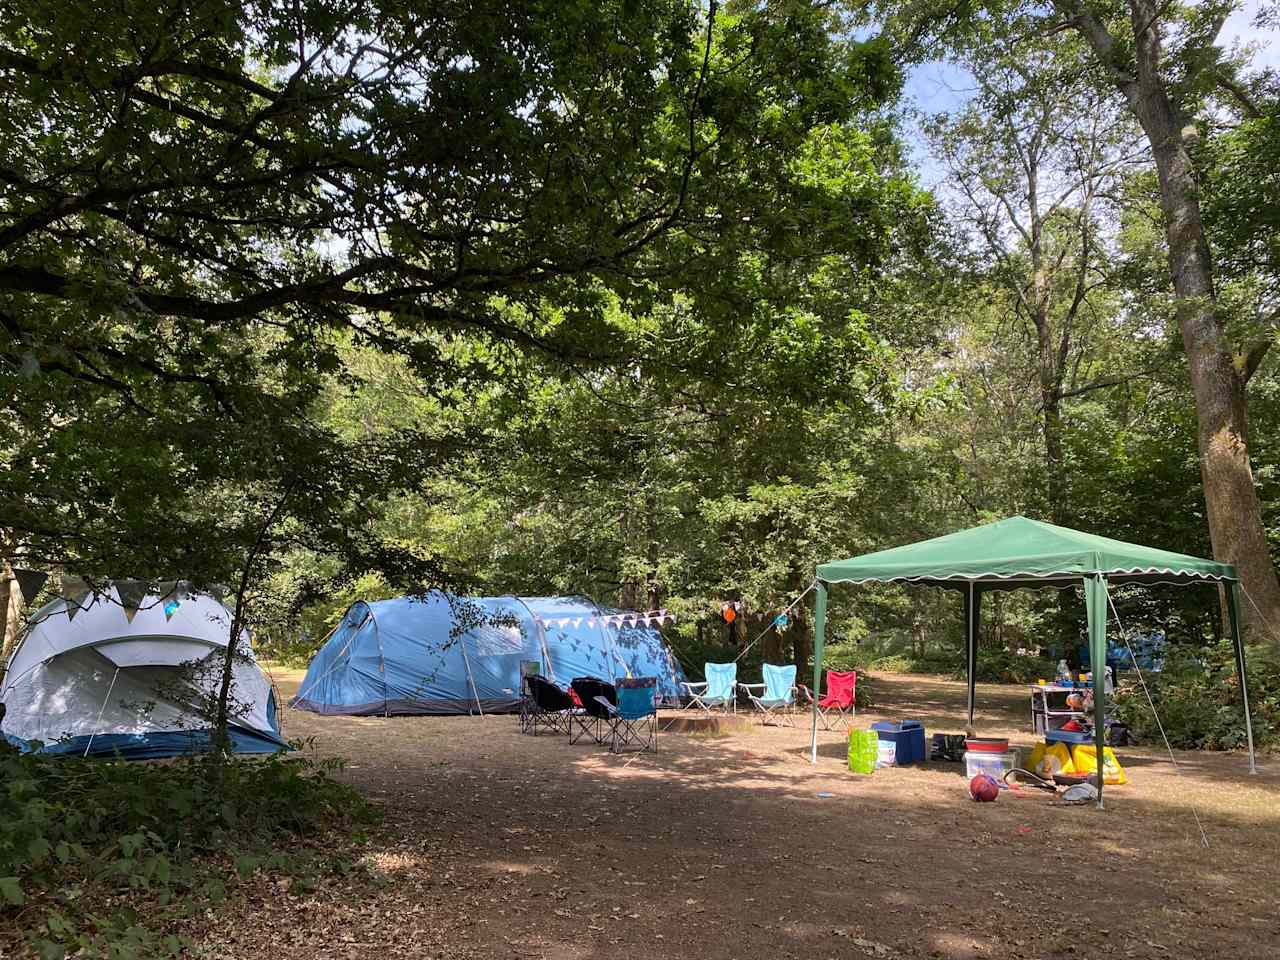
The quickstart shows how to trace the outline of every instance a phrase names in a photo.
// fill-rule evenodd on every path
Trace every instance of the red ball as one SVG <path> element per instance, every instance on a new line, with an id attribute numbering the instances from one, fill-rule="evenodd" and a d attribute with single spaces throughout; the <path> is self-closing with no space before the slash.
<path id="1" fill-rule="evenodd" d="M 972 778 L 969 785 L 969 791 L 973 800 L 979 802 L 994 802 L 999 796 L 999 786 L 996 780 L 988 774 L 982 773 Z"/>

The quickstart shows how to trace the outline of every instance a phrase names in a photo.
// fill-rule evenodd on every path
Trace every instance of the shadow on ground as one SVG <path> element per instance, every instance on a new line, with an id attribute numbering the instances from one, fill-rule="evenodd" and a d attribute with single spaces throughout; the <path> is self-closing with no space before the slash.
<path id="1" fill-rule="evenodd" d="M 1046 793 L 1003 794 L 996 804 L 972 804 L 960 765 L 928 764 L 855 777 L 846 770 L 843 733 L 820 731 L 818 763 L 808 763 L 808 728 L 751 727 L 715 738 L 660 734 L 658 753 L 618 757 L 594 745 L 519 735 L 516 718 L 322 718 L 291 711 L 288 734 L 315 736 L 318 750 L 347 757 L 346 777 L 382 804 L 387 819 L 361 853 L 377 882 L 351 880 L 309 894 L 252 904 L 258 924 L 280 924 L 280 947 L 316 956 L 537 957 L 555 958 L 680 957 L 1128 957 L 1272 957 L 1280 926 L 1274 863 L 1280 851 L 1280 783 L 1270 770 L 1250 778 L 1239 755 L 1179 755 L 1180 773 L 1150 750 L 1120 750 L 1133 782 L 1112 790 L 1106 811 L 1052 806 Z M 963 730 L 964 685 L 933 678 L 881 678 L 881 709 L 857 716 L 857 727 L 888 716 L 923 718 L 930 732 Z M 1024 688 L 982 687 L 980 730 L 1030 745 Z M 218 956 L 240 956 L 225 938 L 237 921 L 234 909 L 204 934 Z M 332 913 L 340 919 L 318 931 L 289 917 Z"/>

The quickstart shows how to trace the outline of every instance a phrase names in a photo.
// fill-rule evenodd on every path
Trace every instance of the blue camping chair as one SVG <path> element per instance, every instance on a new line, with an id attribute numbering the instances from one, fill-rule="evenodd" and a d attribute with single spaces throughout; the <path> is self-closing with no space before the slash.
<path id="1" fill-rule="evenodd" d="M 740 685 L 761 716 L 761 723 L 775 723 L 791 725 L 791 709 L 795 704 L 796 684 L 796 665 L 783 666 L 765 663 L 762 668 L 763 683 Z"/>
<path id="2" fill-rule="evenodd" d="M 625 748 L 656 751 L 657 723 L 657 708 L 656 703 L 657 677 L 618 679 L 616 685 L 617 705 L 611 704 L 605 696 L 595 697 L 596 703 L 608 712 L 610 719 L 610 751 L 618 754 Z"/>
<path id="3" fill-rule="evenodd" d="M 704 673 L 706 680 L 702 682 L 680 682 L 690 700 L 686 707 L 698 706 L 708 714 L 713 707 L 721 707 L 725 712 L 736 711 L 737 662 L 725 664 L 715 663 L 704 663 Z"/>

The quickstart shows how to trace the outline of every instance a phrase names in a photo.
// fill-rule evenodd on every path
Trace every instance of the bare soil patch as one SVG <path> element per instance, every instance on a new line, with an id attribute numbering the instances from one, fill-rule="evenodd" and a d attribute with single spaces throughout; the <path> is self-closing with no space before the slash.
<path id="1" fill-rule="evenodd" d="M 382 805 L 387 818 L 353 854 L 363 869 L 299 896 L 268 880 L 249 885 L 195 931 L 202 948 L 214 957 L 298 956 L 488 958 L 747 957 L 1136 958 L 1273 958 L 1280 954 L 1280 763 L 1268 763 L 1252 778 L 1242 754 L 1178 754 L 1180 773 L 1154 750 L 1121 749 L 1131 783 L 1108 790 L 1108 809 L 1051 807 L 1042 793 L 975 805 L 957 764 L 927 764 L 857 776 L 846 771 L 843 735 L 821 731 L 818 765 L 807 762 L 807 716 L 794 729 L 754 726 L 716 736 L 659 735 L 659 753 L 617 757 L 594 745 L 569 745 L 565 737 L 519 735 L 516 718 L 339 718 L 287 711 L 286 735 L 315 738 L 315 751 L 349 761 L 341 775 Z M 962 732 L 964 685 L 935 678 L 884 676 L 876 680 L 880 709 L 857 716 L 858 727 L 885 717 L 924 719 L 928 731 Z M 980 729 L 1030 745 L 1028 701 L 1024 688 L 980 686 Z M 288 697 L 301 675 L 275 672 Z"/>

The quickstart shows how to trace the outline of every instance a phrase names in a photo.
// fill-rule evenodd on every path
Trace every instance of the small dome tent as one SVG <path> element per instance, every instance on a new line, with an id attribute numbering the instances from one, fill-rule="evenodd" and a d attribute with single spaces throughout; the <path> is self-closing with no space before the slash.
<path id="1" fill-rule="evenodd" d="M 657 631 L 636 615 L 602 609 L 582 598 L 464 598 L 433 591 L 424 595 L 353 604 L 312 660 L 293 705 L 316 713 L 353 715 L 456 714 L 511 711 L 518 708 L 521 661 L 537 661 L 542 674 L 564 685 L 579 675 L 604 678 L 655 676 L 661 697 L 676 699 L 684 673 Z"/>
<path id="2" fill-rule="evenodd" d="M 176 588 L 162 596 L 139 596 L 134 607 L 123 602 L 116 585 L 81 599 L 57 599 L 38 610 L 23 633 L 11 657 L 0 689 L 5 739 L 26 750 L 39 740 L 45 753 L 144 759 L 196 753 L 208 748 L 211 723 L 198 705 L 216 696 L 232 618 L 230 612 L 214 597 Z M 273 689 L 254 660 L 247 641 L 233 666 L 235 708 L 229 735 L 235 752 L 268 753 L 283 748 Z"/>

